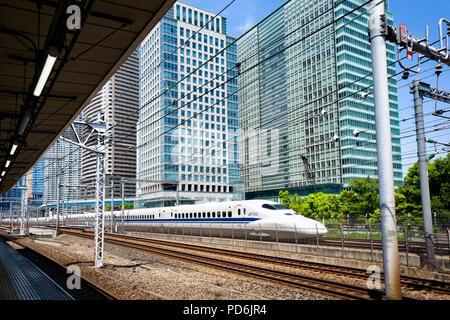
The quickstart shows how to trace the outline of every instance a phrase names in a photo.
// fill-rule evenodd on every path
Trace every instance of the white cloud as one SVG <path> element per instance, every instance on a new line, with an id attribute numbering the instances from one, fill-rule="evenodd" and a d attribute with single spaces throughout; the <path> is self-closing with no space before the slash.
<path id="1" fill-rule="evenodd" d="M 248 31 L 247 30 L 254 26 L 254 17 L 252 16 L 250 16 L 246 18 L 245 23 L 239 25 L 235 28 L 239 31 L 242 32 Z"/>

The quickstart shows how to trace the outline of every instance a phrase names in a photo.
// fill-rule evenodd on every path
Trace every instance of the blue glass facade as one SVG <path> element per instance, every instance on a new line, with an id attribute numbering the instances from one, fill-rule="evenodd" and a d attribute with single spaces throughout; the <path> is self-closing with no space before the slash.
<path id="1" fill-rule="evenodd" d="M 161 157 L 162 161 L 161 170 L 161 176 L 163 180 L 169 180 L 173 181 L 177 180 L 179 175 L 178 140 L 178 129 L 170 130 L 179 124 L 177 109 L 179 105 L 178 98 L 178 91 L 176 85 L 178 78 L 178 67 L 177 42 L 178 29 L 176 20 L 168 17 L 170 13 L 161 20 L 161 58 L 163 62 L 160 69 L 161 89 L 162 97 L 161 102 L 164 107 L 163 110 L 162 132 L 168 132 L 162 137 L 161 146 Z"/>
<path id="2" fill-rule="evenodd" d="M 44 168 L 45 158 L 41 158 L 36 164 L 33 168 L 32 175 L 32 196 L 30 205 L 35 206 L 39 206 L 43 204 L 44 186 Z"/>
<path id="3" fill-rule="evenodd" d="M 25 179 L 24 177 L 20 179 L 18 183 L 6 193 L 4 194 L 0 194 L 0 205 L 2 209 L 3 210 L 4 210 L 16 207 L 20 207 L 24 198 L 25 190 Z"/>
<path id="4" fill-rule="evenodd" d="M 377 166 L 373 98 L 370 94 L 364 99 L 356 92 L 369 86 L 365 91 L 369 93 L 372 89 L 370 45 L 367 36 L 368 12 L 342 28 L 340 27 L 368 9 L 368 5 L 346 16 L 349 12 L 363 4 L 363 0 L 292 0 L 238 42 L 238 57 L 245 70 L 261 63 L 256 68 L 242 75 L 239 81 L 240 93 L 239 97 L 241 133 L 247 129 L 247 133 L 240 143 L 241 161 L 241 174 L 248 198 L 272 198 L 277 195 L 279 190 L 288 190 L 304 195 L 310 192 L 328 191 L 339 192 L 353 179 L 370 176 L 377 178 Z M 392 77 L 389 81 L 389 89 L 395 184 L 401 183 L 401 164 L 396 80 Z M 387 44 L 387 59 L 389 76 L 395 74 L 395 57 L 394 46 Z M 357 138 L 353 134 L 354 130 L 363 131 Z M 388 20 L 392 25 L 392 15 L 386 11 Z M 252 141 L 251 133 L 256 137 Z"/>

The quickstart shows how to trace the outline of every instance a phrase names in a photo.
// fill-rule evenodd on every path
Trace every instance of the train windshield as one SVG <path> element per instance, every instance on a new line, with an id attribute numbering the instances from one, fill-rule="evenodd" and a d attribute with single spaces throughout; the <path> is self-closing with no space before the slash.
<path id="1" fill-rule="evenodd" d="M 266 204 L 262 205 L 263 208 L 273 210 L 290 210 L 290 208 L 284 205 L 280 204 Z"/>

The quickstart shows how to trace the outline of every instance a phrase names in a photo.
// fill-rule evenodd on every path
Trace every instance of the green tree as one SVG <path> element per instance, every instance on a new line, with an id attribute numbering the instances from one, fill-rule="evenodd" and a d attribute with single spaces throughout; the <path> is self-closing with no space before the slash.
<path id="1" fill-rule="evenodd" d="M 134 203 L 125 203 L 124 206 L 125 210 L 135 209 L 134 208 Z M 121 210 L 122 209 L 122 205 L 120 203 L 118 211 L 119 210 Z"/>
<path id="2" fill-rule="evenodd" d="M 378 179 L 371 179 L 369 175 L 367 178 L 355 179 L 349 183 L 349 190 L 343 190 L 339 196 L 339 200 L 342 207 L 342 213 L 344 217 L 349 216 L 351 221 L 365 221 L 366 215 L 367 213 L 368 217 L 375 215 L 376 210 L 379 208 L 379 202 Z"/>
<path id="3" fill-rule="evenodd" d="M 134 209 L 134 204 L 132 203 L 125 203 L 125 210 Z M 110 204 L 106 204 L 105 207 L 105 211 L 111 211 L 111 206 Z M 118 209 L 115 208 L 114 210 L 120 210 L 122 209 L 122 205 L 120 204 L 118 208 Z"/>
<path id="4" fill-rule="evenodd" d="M 436 212 L 438 218 L 450 220 L 450 154 L 446 158 L 438 159 L 427 163 L 431 203 L 432 212 Z M 421 219 L 423 214 L 422 206 L 419 170 L 418 161 L 413 166 L 408 169 L 408 173 L 404 178 L 404 183 L 398 188 L 398 192 L 406 197 L 406 203 L 404 204 L 406 212 L 410 212 L 412 217 Z"/>
<path id="5" fill-rule="evenodd" d="M 379 188 L 377 179 L 372 179 L 368 177 L 360 179 L 350 181 L 348 190 L 343 190 L 339 195 L 319 193 L 311 194 L 305 197 L 301 197 L 296 194 L 290 195 L 288 191 L 280 191 L 279 196 L 283 204 L 304 216 L 318 220 L 324 219 L 328 221 L 333 220 L 334 222 L 343 221 L 349 216 L 352 221 L 364 222 L 367 214 L 368 223 L 379 223 L 381 219 L 379 205 Z M 412 224 L 423 224 L 423 220 L 418 162 L 409 169 L 404 179 L 404 184 L 400 186 L 395 194 L 396 216 L 397 222 L 406 224 L 408 220 Z M 432 212 L 436 212 L 438 218 L 450 220 L 450 155 L 443 159 L 437 159 L 428 165 L 428 170 Z"/>
<path id="6" fill-rule="evenodd" d="M 290 195 L 288 191 L 280 191 L 279 196 L 283 204 L 300 214 L 306 217 L 321 221 L 333 219 L 333 221 L 338 221 L 342 218 L 341 207 L 337 196 L 333 194 L 326 194 L 321 192 L 317 193 L 314 193 L 302 198 L 296 194 Z"/>

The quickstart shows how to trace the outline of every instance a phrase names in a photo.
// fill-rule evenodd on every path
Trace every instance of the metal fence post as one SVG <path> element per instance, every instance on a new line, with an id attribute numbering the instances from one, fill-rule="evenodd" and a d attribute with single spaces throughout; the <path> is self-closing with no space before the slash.
<path id="1" fill-rule="evenodd" d="M 248 244 L 247 241 L 248 243 L 247 238 L 247 231 L 246 224 L 244 224 L 244 231 L 245 243 L 245 247 L 248 247 Z"/>
<path id="2" fill-rule="evenodd" d="M 409 268 L 409 263 L 408 246 L 408 236 L 406 226 L 402 226 L 404 227 L 405 244 L 406 256 L 407 265 Z"/>
<path id="3" fill-rule="evenodd" d="M 234 230 L 233 225 L 231 222 L 232 236 L 232 246 L 234 243 Z"/>
<path id="4" fill-rule="evenodd" d="M 374 260 L 373 255 L 373 242 L 372 231 L 370 223 L 368 226 L 369 228 L 370 240 L 371 256 L 371 261 L 373 261 Z"/>
<path id="5" fill-rule="evenodd" d="M 278 229 L 277 224 L 275 221 L 276 236 L 277 249 L 279 252 L 279 248 L 278 233 Z"/>
<path id="6" fill-rule="evenodd" d="M 315 225 L 316 229 L 316 243 L 317 253 L 319 253 L 319 237 L 317 224 Z"/>
<path id="7" fill-rule="evenodd" d="M 298 252 L 297 237 L 297 230 L 295 222 L 294 225 L 294 232 L 295 244 L 295 248 L 297 254 Z"/>
<path id="8" fill-rule="evenodd" d="M 344 256 L 344 236 L 342 223 L 340 224 L 341 238 L 341 243 L 342 259 Z"/>
<path id="9" fill-rule="evenodd" d="M 260 247 L 262 247 L 262 230 L 261 225 L 259 222 L 260 234 Z"/>

